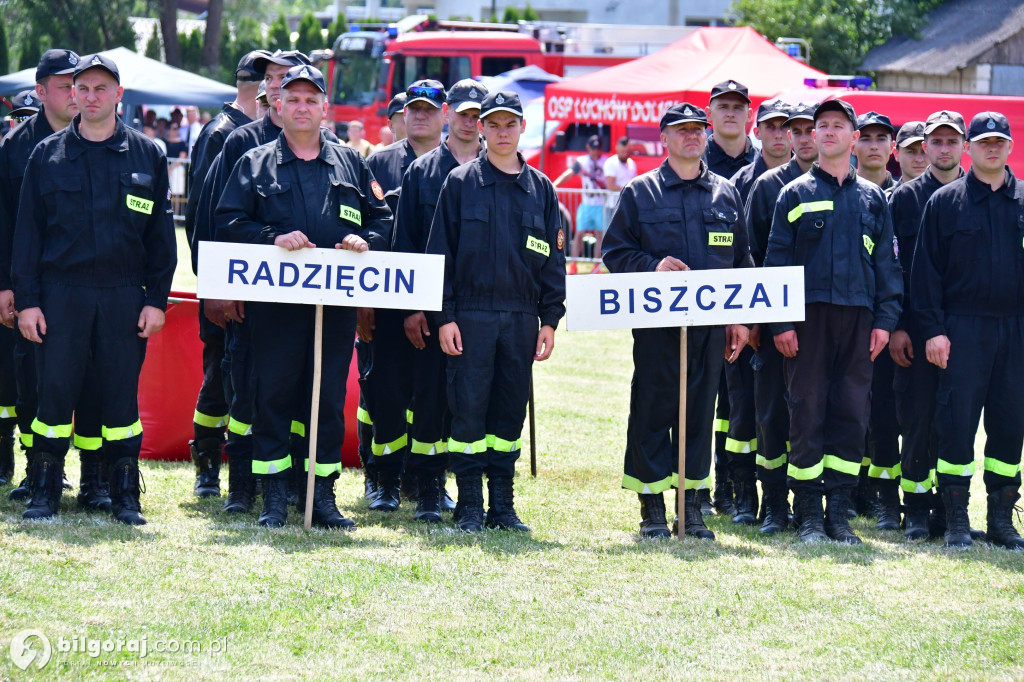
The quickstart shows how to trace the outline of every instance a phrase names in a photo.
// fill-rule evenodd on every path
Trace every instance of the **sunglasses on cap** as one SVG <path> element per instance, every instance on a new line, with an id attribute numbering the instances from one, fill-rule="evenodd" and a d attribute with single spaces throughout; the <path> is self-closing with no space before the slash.
<path id="1" fill-rule="evenodd" d="M 442 88 L 419 86 L 409 88 L 408 92 L 413 98 L 424 97 L 433 100 L 441 99 L 444 92 Z"/>

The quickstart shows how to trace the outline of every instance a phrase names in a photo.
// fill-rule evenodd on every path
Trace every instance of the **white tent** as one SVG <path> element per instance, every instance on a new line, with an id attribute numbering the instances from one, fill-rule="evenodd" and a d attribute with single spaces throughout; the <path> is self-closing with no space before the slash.
<path id="1" fill-rule="evenodd" d="M 233 100 L 236 92 L 233 87 L 148 58 L 124 47 L 119 47 L 100 53 L 117 63 L 124 92 L 123 100 L 125 111 L 132 111 L 133 107 L 144 104 L 180 104 L 207 107 L 219 107 L 223 102 Z M 0 77 L 0 95 L 11 95 L 35 86 L 35 69 L 31 68 Z"/>

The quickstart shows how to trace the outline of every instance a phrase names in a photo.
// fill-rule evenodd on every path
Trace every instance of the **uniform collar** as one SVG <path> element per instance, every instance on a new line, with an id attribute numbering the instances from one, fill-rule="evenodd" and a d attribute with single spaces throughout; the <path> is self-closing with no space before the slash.
<path id="1" fill-rule="evenodd" d="M 698 176 L 693 180 L 689 181 L 681 179 L 669 164 L 667 158 L 661 165 L 658 170 L 662 183 L 667 187 L 671 187 L 684 184 L 692 184 L 710 192 L 711 188 L 708 166 L 702 159 L 700 162 L 700 170 Z"/>
<path id="2" fill-rule="evenodd" d="M 993 195 L 1000 192 L 1006 194 L 1009 198 L 1014 198 L 1016 193 L 1016 179 L 1010 167 L 1006 165 L 1005 170 L 1006 175 L 1004 183 L 999 189 L 994 192 L 991 189 L 990 185 L 979 180 L 974 173 L 973 169 L 967 173 L 967 178 L 966 182 L 968 190 L 968 194 L 972 202 L 976 203 Z"/>
<path id="3" fill-rule="evenodd" d="M 280 166 L 299 159 L 291 149 L 287 142 L 283 129 L 276 140 L 276 162 Z M 328 145 L 324 129 L 322 127 L 319 132 L 320 134 L 320 150 L 318 155 L 315 160 L 330 164 Z"/>
<path id="4" fill-rule="evenodd" d="M 73 160 L 85 152 L 87 148 L 97 146 L 87 143 L 79 134 L 79 124 L 81 120 L 81 114 L 76 114 L 67 130 L 68 139 L 70 143 L 67 148 L 68 158 Z M 113 135 L 102 143 L 102 147 L 119 152 L 127 152 L 129 148 L 125 124 L 115 114 L 115 129 Z"/>
<path id="5" fill-rule="evenodd" d="M 45 114 L 45 105 L 41 105 L 37 113 L 33 118 L 33 131 L 37 137 L 35 138 L 39 140 L 47 137 L 55 132 L 49 122 Z"/>
<path id="6" fill-rule="evenodd" d="M 712 132 L 709 136 L 707 143 L 707 153 L 709 160 L 718 157 L 733 159 L 745 158 L 750 162 L 754 161 L 754 148 L 750 140 L 749 136 L 745 136 L 745 146 L 741 156 L 733 157 L 727 154 L 716 141 Z"/>
<path id="7" fill-rule="evenodd" d="M 920 183 L 933 190 L 942 187 L 943 185 L 935 176 L 931 171 L 930 166 L 923 174 L 910 182 L 913 183 Z M 958 179 L 966 176 L 962 165 L 959 169 Z"/>
<path id="8" fill-rule="evenodd" d="M 838 179 L 822 169 L 817 161 L 812 166 L 811 172 L 817 177 L 834 186 L 839 187 Z M 857 178 L 856 169 L 850 164 L 849 173 L 841 186 L 845 186 L 852 183 L 856 183 Z"/>
<path id="9" fill-rule="evenodd" d="M 497 177 L 496 173 L 499 172 L 488 159 L 485 152 L 481 152 L 480 162 L 482 186 L 487 186 L 493 184 L 497 181 Z M 522 154 L 517 151 L 517 157 L 523 166 L 514 183 L 529 194 L 530 188 L 527 179 L 528 167 Z"/>

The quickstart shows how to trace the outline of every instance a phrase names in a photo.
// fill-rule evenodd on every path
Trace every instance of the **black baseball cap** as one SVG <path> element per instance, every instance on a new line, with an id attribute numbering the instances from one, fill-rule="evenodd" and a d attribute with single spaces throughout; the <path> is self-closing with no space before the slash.
<path id="1" fill-rule="evenodd" d="M 307 65 L 292 66 L 287 72 L 282 80 L 281 88 L 285 89 L 291 84 L 297 81 L 306 81 L 312 84 L 321 92 L 326 94 L 326 85 L 322 73 L 315 67 Z"/>
<path id="2" fill-rule="evenodd" d="M 947 110 L 942 110 L 929 115 L 924 124 L 924 135 L 928 135 L 941 126 L 948 126 L 960 134 L 965 136 L 966 127 L 962 115 L 956 112 Z"/>
<path id="3" fill-rule="evenodd" d="M 74 71 L 74 79 L 76 80 L 84 72 L 92 69 L 97 68 L 107 71 L 120 85 L 120 79 L 118 67 L 114 62 L 104 55 L 97 53 L 97 54 L 86 56 L 81 58 Z"/>
<path id="4" fill-rule="evenodd" d="M 288 67 L 304 65 L 312 65 L 310 60 L 307 55 L 297 50 L 291 50 L 283 51 L 279 49 L 272 53 L 257 56 L 253 62 L 253 68 L 261 73 L 265 73 L 266 69 L 269 64 L 275 64 Z"/>
<path id="5" fill-rule="evenodd" d="M 265 80 L 261 80 L 258 89 L 255 99 L 260 102 L 266 106 L 269 106 L 269 103 L 266 92 L 266 85 Z"/>
<path id="6" fill-rule="evenodd" d="M 599 149 L 601 146 L 601 138 L 596 134 L 590 136 L 587 141 L 586 145 L 588 149 Z"/>
<path id="7" fill-rule="evenodd" d="M 750 104 L 750 99 L 748 95 L 748 88 L 736 81 L 732 80 L 728 80 L 717 84 L 712 88 L 709 100 L 710 101 L 719 96 L 729 94 L 738 94 Z"/>
<path id="8" fill-rule="evenodd" d="M 902 149 L 916 142 L 920 142 L 924 140 L 925 131 L 925 123 L 920 121 L 911 121 L 906 123 L 901 127 L 896 136 L 896 142 L 897 148 Z"/>
<path id="9" fill-rule="evenodd" d="M 671 107 L 665 112 L 660 120 L 660 129 L 663 130 L 667 127 L 690 122 L 702 123 L 706 128 L 708 124 L 706 112 L 703 108 L 687 102 L 682 102 Z"/>
<path id="10" fill-rule="evenodd" d="M 1012 140 L 1009 123 L 1006 117 L 1001 113 L 990 111 L 978 113 L 971 121 L 968 133 L 968 140 L 972 142 L 993 137 L 998 137 L 1009 140 Z"/>
<path id="11" fill-rule="evenodd" d="M 816 122 L 822 114 L 832 111 L 840 113 L 849 119 L 855 130 L 859 129 L 857 123 L 857 117 L 853 107 L 847 102 L 840 99 L 831 99 L 818 104 L 814 111 L 812 120 Z"/>
<path id="12" fill-rule="evenodd" d="M 485 98 L 482 104 L 480 118 L 484 118 L 489 115 L 497 112 L 504 111 L 511 113 L 519 117 L 523 117 L 523 108 L 519 97 L 517 93 L 510 91 L 501 91 L 488 94 Z"/>
<path id="13" fill-rule="evenodd" d="M 870 126 L 879 126 L 885 128 L 891 137 L 895 134 L 895 130 L 888 117 L 875 111 L 870 111 L 857 117 L 857 130 L 861 130 Z"/>
<path id="14" fill-rule="evenodd" d="M 799 103 L 790 107 L 788 118 L 786 122 L 788 124 L 795 120 L 806 120 L 813 121 L 816 107 L 814 104 L 803 103 Z"/>
<path id="15" fill-rule="evenodd" d="M 439 81 L 430 79 L 416 81 L 409 86 L 406 91 L 407 99 L 405 105 L 406 108 L 413 103 L 419 101 L 424 101 L 429 103 L 436 108 L 440 108 L 447 100 L 446 92 L 443 85 Z"/>
<path id="16" fill-rule="evenodd" d="M 263 68 L 258 68 L 256 64 L 256 59 L 269 57 L 270 53 L 267 50 L 259 49 L 250 52 L 243 56 L 238 63 L 235 73 L 236 81 L 251 82 L 264 80 L 265 74 L 266 61 L 265 60 L 260 63 Z"/>
<path id="17" fill-rule="evenodd" d="M 387 118 L 389 119 L 395 115 L 403 112 L 406 104 L 407 96 L 406 92 L 400 92 L 393 97 L 389 103 L 387 109 Z"/>
<path id="18" fill-rule="evenodd" d="M 790 117 L 790 106 L 778 99 L 771 99 L 761 103 L 758 108 L 756 120 L 757 123 L 774 118 L 782 118 L 788 120 Z"/>
<path id="19" fill-rule="evenodd" d="M 19 93 L 11 99 L 12 109 L 9 115 L 17 118 L 30 116 L 38 112 L 41 103 L 34 89 L 28 89 Z"/>
<path id="20" fill-rule="evenodd" d="M 472 79 L 462 79 L 454 84 L 449 90 L 447 94 L 447 100 L 449 107 L 453 108 L 456 112 L 462 112 L 471 109 L 475 109 L 479 110 L 482 106 L 482 102 L 488 93 L 488 89 L 483 85 Z"/>
<path id="21" fill-rule="evenodd" d="M 79 55 L 71 50 L 59 49 L 50 49 L 43 53 L 38 63 L 35 75 L 35 79 L 37 83 L 49 76 L 56 75 L 70 74 L 75 72 L 76 68 L 80 61 Z"/>

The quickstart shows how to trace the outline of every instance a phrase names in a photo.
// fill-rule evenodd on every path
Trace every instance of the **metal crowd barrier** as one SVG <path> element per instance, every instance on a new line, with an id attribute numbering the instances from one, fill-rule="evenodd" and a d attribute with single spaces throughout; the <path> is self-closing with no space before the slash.
<path id="1" fill-rule="evenodd" d="M 167 157 L 170 195 L 175 225 L 184 224 L 185 209 L 189 193 L 190 159 L 178 159 Z"/>
<path id="2" fill-rule="evenodd" d="M 557 188 L 556 193 L 569 248 L 567 255 L 571 262 L 600 262 L 600 256 L 598 245 L 599 240 L 606 230 L 620 193 L 606 190 L 587 190 L 576 188 Z M 584 204 L 599 206 L 601 214 L 600 228 L 599 233 L 588 231 L 580 235 L 577 230 L 580 208 Z M 569 272 L 573 272 L 572 265 Z"/>

